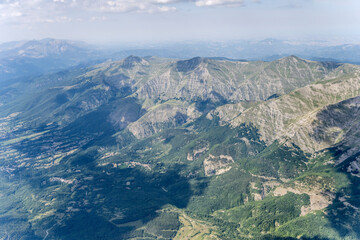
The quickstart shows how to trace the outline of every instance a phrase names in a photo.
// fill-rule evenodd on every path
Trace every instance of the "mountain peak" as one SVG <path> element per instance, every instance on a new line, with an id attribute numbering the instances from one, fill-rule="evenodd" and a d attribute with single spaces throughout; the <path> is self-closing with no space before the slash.
<path id="1" fill-rule="evenodd" d="M 303 61 L 307 61 L 294 55 L 289 55 L 291 56 L 287 56 L 282 58 L 276 61 L 281 62 L 294 62 Z"/>
<path id="2" fill-rule="evenodd" d="M 137 56 L 131 55 L 127 57 L 126 57 L 123 62 L 122 67 L 125 68 L 129 69 L 142 62 L 143 60 L 142 58 Z"/>
<path id="3" fill-rule="evenodd" d="M 285 59 L 289 59 L 290 60 L 294 59 L 298 60 L 302 60 L 302 59 L 295 55 L 291 55 L 283 58 Z"/>
<path id="4" fill-rule="evenodd" d="M 202 63 L 207 59 L 199 57 L 196 57 L 186 60 L 177 61 L 176 63 L 176 67 L 179 72 L 187 72 L 191 71 L 195 69 Z"/>

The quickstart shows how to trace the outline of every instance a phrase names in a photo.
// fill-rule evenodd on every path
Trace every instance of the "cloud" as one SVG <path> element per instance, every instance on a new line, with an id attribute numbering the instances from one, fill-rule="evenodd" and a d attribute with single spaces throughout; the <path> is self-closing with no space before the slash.
<path id="1" fill-rule="evenodd" d="M 140 12 L 150 13 L 157 12 L 163 12 L 165 11 L 163 7 L 168 7 L 164 5 L 169 3 L 158 3 L 158 1 L 152 1 L 146 0 L 148 1 L 121 0 L 97 1 L 88 0 L 88 1 L 77 1 L 77 7 L 83 10 L 90 11 L 95 11 L 115 13 Z M 171 9 L 169 6 L 166 10 L 170 11 Z"/>
<path id="2" fill-rule="evenodd" d="M 208 6 L 206 7 L 219 6 L 241 6 L 245 3 L 244 2 L 243 0 L 197 0 L 195 3 L 196 6 L 201 7 Z"/>
<path id="3" fill-rule="evenodd" d="M 133 12 L 140 13 L 163 13 L 177 11 L 177 4 L 187 4 L 198 7 L 238 6 L 242 6 L 245 1 L 255 1 L 253 0 L 0 0 L 0 23 L 5 24 L 6 22 L 21 23 L 44 22 L 48 23 L 55 22 L 68 22 L 79 17 L 74 15 L 87 15 L 90 20 L 94 21 L 94 18 L 88 13 L 109 14 L 117 14 Z"/>

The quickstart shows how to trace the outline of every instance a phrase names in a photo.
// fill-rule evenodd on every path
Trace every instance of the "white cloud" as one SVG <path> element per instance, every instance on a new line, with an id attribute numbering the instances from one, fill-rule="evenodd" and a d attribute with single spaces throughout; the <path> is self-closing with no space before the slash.
<path id="1" fill-rule="evenodd" d="M 0 14 L 0 19 L 8 18 L 19 17 L 23 15 L 21 12 L 17 11 L 10 11 L 8 12 L 4 12 Z"/>
<path id="2" fill-rule="evenodd" d="M 147 13 L 160 13 L 176 11 L 177 9 L 176 5 L 180 3 L 192 5 L 198 7 L 234 6 L 241 6 L 245 0 L 0 0 L 0 17 L 1 23 L 5 24 L 6 22 L 21 23 L 43 22 L 51 23 L 52 22 L 68 22 L 77 18 L 76 14 L 88 15 L 92 12 L 109 13 L 126 13 L 130 12 Z M 94 21 L 93 16 L 88 16 L 89 20 Z M 254 0 L 246 0 L 250 2 Z"/>
<path id="3" fill-rule="evenodd" d="M 81 11 L 103 12 L 116 13 L 138 12 L 147 13 L 162 12 L 173 11 L 176 7 L 168 5 L 179 1 L 177 0 L 144 0 L 140 1 L 136 0 L 101 0 L 103 1 L 95 0 L 66 0 L 70 3 L 71 1 L 71 7 Z M 60 1 L 64 2 L 65 0 L 53 0 L 58 2 Z"/>
<path id="4" fill-rule="evenodd" d="M 208 7 L 215 6 L 239 6 L 243 5 L 244 1 L 242 0 L 197 0 L 195 3 L 196 6 L 200 7 L 204 7 L 204 6 Z"/>
<path id="5" fill-rule="evenodd" d="M 161 6 L 162 7 L 158 7 L 158 10 L 161 12 L 165 12 L 176 11 L 176 8 L 175 7 Z"/>

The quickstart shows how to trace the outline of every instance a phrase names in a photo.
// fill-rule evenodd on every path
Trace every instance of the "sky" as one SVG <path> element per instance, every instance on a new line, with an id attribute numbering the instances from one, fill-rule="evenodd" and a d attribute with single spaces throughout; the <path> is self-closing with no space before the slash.
<path id="1" fill-rule="evenodd" d="M 93 43 L 140 42 L 152 42 L 205 41 L 224 41 L 246 39 L 257 39 L 272 38 L 296 40 L 334 40 L 360 43 L 360 0 L 354 0 L 144 0 L 140 1 L 134 0 L 0 0 L 0 42 L 34 39 L 50 38 L 81 40 Z"/>

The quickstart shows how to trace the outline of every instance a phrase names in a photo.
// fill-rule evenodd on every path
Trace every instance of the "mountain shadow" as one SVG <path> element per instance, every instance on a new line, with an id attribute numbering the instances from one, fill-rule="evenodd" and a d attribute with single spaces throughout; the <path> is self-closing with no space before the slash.
<path id="1" fill-rule="evenodd" d="M 188 60 L 177 61 L 176 63 L 176 67 L 177 71 L 182 72 L 189 72 L 197 68 L 202 62 L 206 61 L 206 60 L 200 57 L 196 57 Z"/>
<path id="2" fill-rule="evenodd" d="M 332 204 L 328 206 L 326 217 L 330 223 L 331 228 L 335 230 L 341 238 L 349 238 L 360 239 L 360 224 L 358 220 L 360 217 L 360 186 L 359 169 L 356 167 L 359 160 L 360 154 L 353 142 L 353 138 L 358 132 L 357 120 L 360 116 L 360 97 L 355 97 L 329 106 L 325 109 L 317 114 L 317 119 L 324 122 L 313 130 L 317 134 L 313 136 L 316 140 L 328 141 L 332 142 L 340 137 L 343 139 L 334 146 L 334 147 L 327 149 L 335 160 L 343 159 L 341 162 L 334 166 L 335 170 L 334 178 L 337 176 L 344 176 L 347 182 L 344 181 L 336 183 L 344 186 L 337 190 Z M 346 130 L 343 137 L 340 130 L 334 131 L 329 133 L 329 129 L 339 129 Z"/>
<path id="3" fill-rule="evenodd" d="M 332 228 L 337 231 L 337 232 L 341 238 L 349 237 L 353 237 L 355 239 L 360 239 L 360 224 L 358 220 L 360 217 L 360 181 L 359 177 L 355 176 L 348 172 L 351 162 L 355 161 L 360 155 L 360 151 L 352 156 L 351 156 L 337 166 L 336 167 L 336 171 L 339 173 L 346 174 L 349 184 L 345 187 L 337 191 L 334 199 L 332 204 L 328 206 L 328 213 L 326 216 L 330 223 Z M 343 152 L 336 148 L 332 148 L 330 150 L 334 157 L 340 156 Z"/>
<path id="4" fill-rule="evenodd" d="M 115 164 L 102 165 L 99 150 L 104 147 L 113 147 L 116 142 L 112 136 L 114 132 L 114 127 L 108 120 L 108 115 L 105 108 L 104 114 L 90 113 L 78 119 L 66 127 L 61 129 L 57 126 L 44 126 L 41 130 L 45 133 L 34 140 L 24 140 L 12 146 L 25 157 L 30 158 L 29 166 L 20 168 L 16 171 L 9 181 L 10 186 L 21 186 L 28 196 L 32 195 L 35 199 L 21 199 L 23 193 L 18 191 L 18 201 L 12 204 L 16 212 L 27 206 L 31 206 L 31 213 L 23 213 L 23 217 L 32 223 L 28 232 L 37 234 L 33 236 L 49 239 L 126 239 L 135 237 L 153 239 L 160 237 L 164 239 L 170 239 L 175 236 L 180 224 L 177 213 L 172 211 L 166 212 L 163 208 L 171 205 L 177 208 L 185 208 L 194 193 L 194 186 L 190 186 L 189 179 L 181 174 L 183 170 L 183 165 L 176 165 L 166 168 L 160 164 L 151 167 L 146 164 L 146 159 L 136 162 L 129 155 L 124 159 L 117 159 Z M 66 152 L 73 149 L 73 145 L 79 149 L 76 153 L 62 158 L 58 164 L 50 158 L 58 152 Z M 196 194 L 201 194 L 206 185 L 195 186 Z M 48 154 L 47 160 L 37 160 L 36 156 Z M 16 229 L 12 228 L 12 234 L 20 234 Z M 42 199 L 36 202 L 35 198 Z"/>
<path id="5" fill-rule="evenodd" d="M 135 168 L 117 169 L 108 167 L 105 173 L 102 172 L 103 168 L 95 168 L 92 170 L 94 179 L 85 185 L 80 186 L 71 193 L 72 199 L 75 203 L 74 208 L 79 210 L 69 214 L 64 221 L 54 227 L 49 235 L 50 238 L 59 239 L 126 239 L 132 237 L 151 237 L 151 234 L 146 232 L 146 224 L 157 218 L 169 218 L 165 215 L 158 211 L 166 205 L 170 204 L 179 208 L 185 208 L 192 194 L 188 180 L 178 174 L 178 169 L 173 169 L 163 173 L 147 173 Z M 173 224 L 167 227 L 168 229 L 160 229 L 159 231 L 178 229 L 179 225 L 177 218 L 172 220 Z M 67 203 L 63 203 L 65 205 L 55 210 L 59 213 L 67 213 L 66 207 Z M 134 231 L 140 227 L 145 228 L 145 231 Z M 153 231 L 150 232 L 154 235 Z"/>
<path id="6" fill-rule="evenodd" d="M 29 189 L 25 191 L 35 196 L 42 196 L 42 202 L 49 201 L 53 204 L 41 204 L 27 200 L 19 201 L 17 209 L 20 209 L 22 204 L 32 204 L 32 212 L 26 215 L 32 224 L 29 233 L 36 233 L 35 237 L 51 239 L 126 239 L 134 237 L 152 239 L 170 239 L 175 236 L 180 224 L 177 212 L 170 209 L 179 208 L 185 208 L 193 194 L 193 186 L 190 186 L 189 179 L 181 175 L 183 166 L 176 165 L 169 169 L 159 171 L 159 169 L 150 170 L 145 165 L 136 167 L 112 164 L 104 166 L 97 165 L 95 160 L 90 158 L 94 157 L 94 152 L 88 152 L 66 160 L 60 165 L 44 170 L 29 169 L 23 170 L 21 178 L 13 177 L 11 181 L 13 185 L 23 185 L 22 189 Z M 201 194 L 206 185 L 198 185 L 196 190 L 197 194 Z M 15 235 L 19 232 L 14 228 L 10 233 Z"/>

